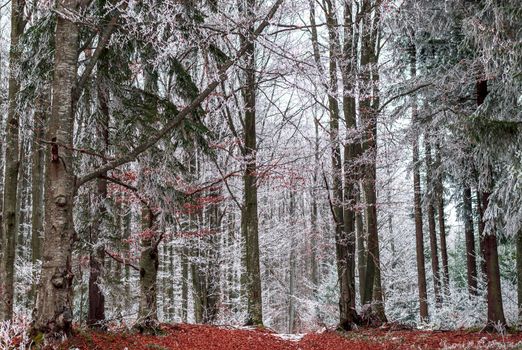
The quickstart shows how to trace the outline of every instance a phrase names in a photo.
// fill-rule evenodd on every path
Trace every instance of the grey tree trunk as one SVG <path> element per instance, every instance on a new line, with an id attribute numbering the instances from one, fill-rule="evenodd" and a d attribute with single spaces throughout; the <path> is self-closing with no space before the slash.
<path id="1" fill-rule="evenodd" d="M 18 182 L 18 175 L 20 163 L 19 156 L 19 112 L 17 108 L 17 100 L 20 87 L 16 74 L 16 68 L 18 64 L 19 55 L 17 47 L 25 26 L 24 14 L 25 0 L 11 0 L 11 25 L 9 63 L 8 98 L 8 114 L 6 123 L 4 180 L 3 191 L 2 223 L 0 235 L 1 242 L 0 246 L 2 250 L 0 258 L 0 320 L 10 320 L 13 315 L 14 287 L 14 264 L 16 252 L 17 226 Z"/>
<path id="2" fill-rule="evenodd" d="M 444 188 L 442 168 L 442 159 L 440 145 L 438 142 L 436 145 L 436 164 L 438 165 L 439 169 L 437 177 L 436 194 L 437 207 L 439 231 L 440 237 L 440 243 L 442 263 L 442 278 L 444 295 L 449 296 L 450 292 L 449 283 L 449 274 L 448 257 L 446 237 L 445 217 L 444 204 Z"/>
<path id="3" fill-rule="evenodd" d="M 45 187 L 45 218 L 44 229 L 45 235 L 42 254 L 42 268 L 37 297 L 37 304 L 34 317 L 33 332 L 44 332 L 48 338 L 71 334 L 73 313 L 72 304 L 72 284 L 73 276 L 71 265 L 72 245 L 75 239 L 72 210 L 75 192 L 75 178 L 73 170 L 73 157 L 72 153 L 74 122 L 74 105 L 73 90 L 76 82 L 78 41 L 78 28 L 76 24 L 58 15 L 55 33 L 56 44 L 54 69 L 52 109 L 46 138 L 54 143 L 48 147 L 49 153 L 46 160 Z M 77 9 L 78 0 L 66 0 L 56 4 L 58 13 L 73 12 Z"/>
<path id="4" fill-rule="evenodd" d="M 140 279 L 140 293 L 138 317 L 135 327 L 142 333 L 151 334 L 157 333 L 159 329 L 159 324 L 157 312 L 157 276 L 159 264 L 159 258 L 158 245 L 153 234 L 141 238 L 141 250 L 139 267 Z M 154 215 L 149 208 L 143 205 L 142 214 L 143 230 L 154 230 Z"/>
<path id="5" fill-rule="evenodd" d="M 328 92 L 328 105 L 330 116 L 329 128 L 332 170 L 332 196 L 330 204 L 335 226 L 335 239 L 338 282 L 340 290 L 339 297 L 339 306 L 340 318 L 339 329 L 350 330 L 354 324 L 359 323 L 359 318 L 355 309 L 355 278 L 354 274 L 355 266 L 355 231 L 349 232 L 350 228 L 353 228 L 353 215 L 349 214 L 345 222 L 343 199 L 343 165 L 341 157 L 341 149 L 339 133 L 340 113 L 339 106 L 336 94 L 338 90 L 337 63 L 341 53 L 338 30 L 338 22 L 335 10 L 330 1 L 324 1 L 324 7 L 328 29 L 329 47 L 329 54 L 328 77 L 329 81 Z M 313 34 L 314 51 L 318 51 L 316 33 Z M 315 22 L 315 13 L 310 17 L 314 19 L 313 27 Z M 313 4 L 310 9 L 313 11 Z"/>
<path id="6" fill-rule="evenodd" d="M 289 281 L 288 304 L 288 316 L 287 333 L 294 333 L 295 328 L 296 324 L 296 308 L 295 304 L 296 294 L 296 267 L 297 263 L 296 258 L 296 245 L 295 234 L 291 240 L 290 252 L 289 257 Z M 292 192 L 290 192 L 290 206 L 289 210 L 290 222 L 291 227 L 295 227 L 296 223 L 295 217 L 296 213 L 295 206 L 295 194 Z"/>
<path id="7" fill-rule="evenodd" d="M 243 176 L 244 186 L 244 201 L 241 218 L 241 229 L 245 244 L 246 282 L 248 310 L 248 317 L 247 324 L 258 325 L 263 325 L 261 280 L 258 223 L 258 209 L 257 178 L 256 174 L 257 166 L 256 161 L 257 157 L 256 124 L 256 92 L 257 88 L 256 75 L 255 44 L 251 37 L 242 36 L 241 41 L 247 48 L 245 60 L 245 79 L 242 92 L 244 101 L 244 158 L 247 165 Z M 250 35 L 254 32 L 254 11 L 256 4 L 255 0 L 246 0 L 245 17 L 250 20 L 248 31 Z"/>
<path id="8" fill-rule="evenodd" d="M 360 303 L 364 304 L 362 299 L 364 292 L 363 293 L 365 283 L 366 267 L 366 240 L 364 226 L 364 220 L 362 211 L 357 211 L 355 216 L 356 228 L 357 257 L 358 265 L 359 283 Z M 361 202 L 360 193 L 357 196 L 357 203 Z M 361 187 L 359 183 L 355 186 Z"/>
<path id="9" fill-rule="evenodd" d="M 50 97 L 50 91 L 44 88 L 44 92 L 37 98 L 36 106 L 33 124 L 34 130 L 33 150 L 32 159 L 32 192 L 31 243 L 31 261 L 34 267 L 41 258 L 41 254 L 43 235 L 43 213 L 44 203 L 43 199 L 44 195 L 44 175 L 45 153 L 45 148 L 40 141 L 45 138 L 45 126 L 49 107 Z M 35 282 L 31 289 L 30 301 L 35 303 L 37 283 L 36 282 L 36 271 L 34 271 Z"/>
<path id="10" fill-rule="evenodd" d="M 310 278 L 312 285 L 312 292 L 315 300 L 318 296 L 319 274 L 318 268 L 317 255 L 318 246 L 317 241 L 319 239 L 318 218 L 317 188 L 318 184 L 319 166 L 319 124 L 317 120 L 315 122 L 315 156 L 314 171 L 312 179 L 311 204 L 311 232 L 309 240 L 310 248 L 310 263 L 311 269 L 310 274 Z"/>
<path id="11" fill-rule="evenodd" d="M 183 247 L 181 254 L 181 258 L 182 280 L 182 287 L 181 296 L 182 300 L 181 315 L 182 322 L 188 322 L 188 295 L 189 263 L 188 259 L 189 251 L 188 247 Z"/>
<path id="12" fill-rule="evenodd" d="M 427 210 L 431 257 L 431 261 L 433 276 L 435 298 L 437 307 L 440 307 L 442 300 L 441 290 L 440 269 L 438 253 L 438 248 L 436 232 L 435 212 L 434 203 L 434 193 L 432 184 L 433 182 L 432 172 L 433 167 L 432 163 L 431 146 L 430 133 L 426 132 L 424 141 L 425 147 L 426 177 L 427 199 Z"/>
<path id="13" fill-rule="evenodd" d="M 517 296 L 518 314 L 517 327 L 518 329 L 522 328 L 522 230 L 519 230 L 517 234 Z"/>

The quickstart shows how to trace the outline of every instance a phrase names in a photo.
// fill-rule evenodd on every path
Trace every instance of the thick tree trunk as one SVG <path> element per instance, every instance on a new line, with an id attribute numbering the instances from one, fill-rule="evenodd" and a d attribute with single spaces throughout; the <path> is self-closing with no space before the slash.
<path id="1" fill-rule="evenodd" d="M 346 268 L 350 270 L 349 275 L 349 286 L 350 294 L 352 294 L 350 307 L 355 310 L 356 293 L 355 284 L 356 231 L 356 205 L 360 197 L 358 191 L 359 190 L 358 181 L 360 177 L 360 167 L 356 164 L 357 158 L 360 154 L 359 140 L 357 135 L 356 110 L 356 103 L 353 90 L 354 86 L 355 68 L 357 59 L 356 48 L 358 37 L 358 31 L 353 24 L 354 22 L 352 12 L 351 3 L 346 1 L 344 11 L 344 38 L 342 48 L 341 72 L 343 85 L 343 109 L 346 131 L 344 150 L 344 161 L 343 165 L 344 175 L 344 188 L 343 215 L 344 225 L 343 229 L 347 240 L 347 259 Z M 337 21 L 333 15 L 332 16 L 335 24 Z M 332 36 L 331 40 L 339 40 Z"/>
<path id="2" fill-rule="evenodd" d="M 377 125 L 378 111 L 380 106 L 378 56 L 380 16 L 380 1 L 378 0 L 371 5 L 366 1 L 363 11 L 363 27 L 361 63 L 362 69 L 362 82 L 370 88 L 371 98 L 364 99 L 360 102 L 361 116 L 361 121 L 365 130 L 363 142 L 364 151 L 368 158 L 363 179 L 366 203 L 366 216 L 368 235 L 366 266 L 366 272 L 364 288 L 363 303 L 371 302 L 373 318 L 381 322 L 387 322 L 384 307 L 384 302 L 380 274 L 380 254 L 377 217 L 377 193 L 376 189 L 377 177 L 376 167 L 377 163 Z"/>
<path id="3" fill-rule="evenodd" d="M 8 101 L 8 113 L 6 125 L 5 148 L 5 162 L 3 194 L 2 223 L 0 234 L 0 246 L 1 250 L 0 255 L 0 320 L 10 320 L 13 315 L 14 287 L 14 266 L 16 251 L 18 188 L 18 173 L 20 164 L 19 155 L 19 113 L 16 101 L 20 89 L 20 85 L 17 79 L 16 69 L 19 57 L 18 48 L 19 39 L 23 32 L 25 24 L 24 15 L 25 0 L 11 0 L 11 37 L 9 60 Z"/>
<path id="4" fill-rule="evenodd" d="M 418 137 L 415 133 L 413 140 L 412 148 L 413 150 L 413 176 L 414 198 L 414 215 L 415 219 L 416 247 L 417 277 L 418 281 L 419 307 L 420 317 L 421 321 L 428 321 L 428 315 L 427 290 L 425 264 L 423 228 L 423 221 L 421 201 L 421 185 L 419 165 L 419 154 Z M 410 69 L 412 78 L 416 77 L 416 49 L 415 45 L 411 44 L 410 50 Z M 413 95 L 412 108 L 412 126 L 416 127 L 417 111 L 417 106 L 416 97 Z"/>
<path id="5" fill-rule="evenodd" d="M 143 225 L 143 229 L 149 231 L 141 239 L 141 250 L 139 266 L 140 280 L 140 293 L 138 317 L 135 327 L 142 333 L 155 334 L 159 329 L 159 324 L 157 312 L 157 278 L 159 263 L 159 257 L 158 246 L 153 233 L 154 227 L 154 215 L 149 208 L 143 206 L 142 215 Z"/>
<path id="6" fill-rule="evenodd" d="M 425 138 L 425 153 L 426 171 L 427 205 L 428 225 L 429 231 L 431 258 L 431 262 L 433 275 L 434 291 L 436 303 L 436 307 L 440 307 L 442 302 L 440 273 L 440 269 L 438 253 L 438 249 L 436 233 L 435 211 L 434 204 L 434 193 L 432 183 L 433 183 L 432 170 L 431 142 L 429 133 L 426 131 Z"/>
<path id="7" fill-rule="evenodd" d="M 487 233 L 485 227 L 484 214 L 489 205 L 490 192 L 482 191 L 480 198 L 482 219 L 482 225 L 481 240 L 485 263 L 485 267 L 487 279 L 487 319 L 486 330 L 503 331 L 507 325 L 504 315 L 502 300 L 499 261 L 498 254 L 496 228 Z M 477 97 L 477 106 L 480 106 L 484 101 L 488 93 L 487 80 L 479 80 L 476 85 Z M 492 184 L 491 182 L 486 190 L 491 190 Z M 484 171 L 492 172 L 491 168 Z M 494 174 L 488 174 L 491 178 Z"/>
<path id="8" fill-rule="evenodd" d="M 45 137 L 45 127 L 50 99 L 49 92 L 46 88 L 38 98 L 36 102 L 36 108 L 33 122 L 34 132 L 32 162 L 32 183 L 31 187 L 32 191 L 31 242 L 31 261 L 34 267 L 41 259 L 41 254 L 43 235 L 43 211 L 44 204 L 43 200 L 44 194 L 44 179 L 45 149 L 41 142 Z M 31 289 L 30 301 L 35 303 L 37 283 L 36 285 L 36 267 L 33 276 L 35 280 Z"/>
<path id="9" fill-rule="evenodd" d="M 328 0 L 325 12 L 329 36 L 329 89 L 328 102 L 330 117 L 330 132 L 332 172 L 332 197 L 331 204 L 335 227 L 335 238 L 338 279 L 340 289 L 339 302 L 340 318 L 339 329 L 350 330 L 354 324 L 360 321 L 355 309 L 355 278 L 354 274 L 355 268 L 355 233 L 353 221 L 353 213 L 348 210 L 346 219 L 344 216 L 345 212 L 343 202 L 343 183 L 342 179 L 343 165 L 341 158 L 341 150 L 339 132 L 340 111 L 336 94 L 338 90 L 337 61 L 341 52 L 338 32 L 338 23 L 334 7 Z"/>
<path id="10" fill-rule="evenodd" d="M 73 275 L 71 267 L 72 244 L 75 238 L 72 210 L 75 192 L 75 178 L 73 170 L 72 154 L 74 117 L 74 109 L 73 90 L 76 82 L 78 41 L 78 28 L 76 24 L 58 15 L 55 33 L 55 63 L 54 68 L 52 109 L 46 138 L 54 143 L 49 148 L 45 178 L 45 220 L 44 229 L 45 235 L 42 254 L 42 268 L 32 331 L 45 333 L 48 338 L 55 336 L 70 335 L 73 315 L 72 302 L 72 285 Z M 57 4 L 57 13 L 75 12 L 78 0 L 66 0 Z"/>
<path id="11" fill-rule="evenodd" d="M 248 317 L 247 324 L 258 325 L 263 325 L 261 280 L 258 223 L 258 209 L 257 178 L 256 173 L 257 169 L 256 158 L 257 149 L 256 124 L 256 92 L 257 88 L 256 73 L 255 45 L 251 37 L 241 36 L 242 45 L 248 46 L 245 61 L 245 83 L 243 88 L 244 108 L 244 156 L 246 163 L 246 167 L 243 178 L 244 184 L 244 201 L 241 219 L 241 230 L 245 241 L 246 285 L 247 289 Z M 254 32 L 254 11 L 256 4 L 255 0 L 247 0 L 246 7 L 243 11 L 250 22 L 248 30 L 250 34 Z"/>
<path id="12" fill-rule="evenodd" d="M 468 290 L 470 298 L 477 295 L 477 268 L 476 259 L 475 242 L 472 207 L 471 188 L 466 186 L 463 191 L 463 214 L 465 229 L 466 254 L 467 270 L 467 274 Z"/>

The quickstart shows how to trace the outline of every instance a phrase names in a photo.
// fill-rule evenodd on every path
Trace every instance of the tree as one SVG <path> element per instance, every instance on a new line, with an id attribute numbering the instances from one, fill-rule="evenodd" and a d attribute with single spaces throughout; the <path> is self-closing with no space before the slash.
<path id="1" fill-rule="evenodd" d="M 419 153 L 418 138 L 415 134 L 412 145 L 413 151 L 413 176 L 414 198 L 414 209 L 416 240 L 417 279 L 418 281 L 419 305 L 420 319 L 424 321 L 428 320 L 428 313 L 427 294 L 426 279 L 423 231 L 421 197 L 421 186 L 419 164 Z M 417 68 L 416 51 L 415 43 L 411 43 L 408 49 L 410 57 L 410 73 L 412 78 L 416 77 Z M 417 122 L 417 106 L 415 94 L 412 98 L 411 116 L 412 114 L 412 126 Z M 409 39 L 414 41 L 414 38 Z"/>
<path id="2" fill-rule="evenodd" d="M 50 154 L 47 162 L 45 204 L 45 235 L 42 268 L 33 333 L 43 332 L 48 338 L 70 334 L 72 321 L 72 276 L 71 265 L 72 245 L 75 239 L 73 223 L 73 203 L 77 189 L 86 183 L 103 175 L 108 171 L 131 161 L 154 145 L 182 123 L 184 119 L 196 110 L 200 105 L 226 77 L 225 73 L 233 64 L 235 60 L 228 60 L 220 66 L 217 79 L 212 81 L 184 108 L 179 112 L 151 137 L 139 144 L 127 153 L 80 177 L 75 177 L 73 165 L 73 142 L 75 107 L 78 97 L 103 49 L 109 40 L 117 21 L 117 12 L 102 31 L 98 46 L 80 79 L 76 82 L 79 32 L 78 24 L 63 14 L 72 13 L 79 9 L 80 4 L 73 0 L 68 0 L 59 4 L 57 9 L 58 17 L 55 32 L 56 45 L 54 70 L 52 107 L 47 136 L 51 143 L 49 147 Z M 253 40 L 265 29 L 283 1 L 279 0 L 274 3 L 261 23 L 252 33 Z M 248 52 L 248 45 L 243 45 L 236 54 L 236 59 Z M 158 245 L 153 244 L 144 252 L 154 253 Z"/>
<path id="3" fill-rule="evenodd" d="M 24 16 L 25 0 L 16 0 L 11 3 L 11 38 L 9 60 L 8 115 L 6 125 L 6 137 L 4 179 L 3 190 L 2 223 L 0 235 L 2 252 L 0 254 L 1 261 L 0 266 L 0 276 L 2 281 L 0 285 L 0 294 L 2 301 L 0 305 L 0 320 L 10 320 L 13 315 L 14 289 L 14 266 L 16 250 L 17 226 L 18 182 L 18 174 L 20 165 L 19 152 L 19 125 L 20 111 L 17 104 L 17 100 L 20 89 L 20 84 L 17 72 L 19 61 L 19 49 L 18 45 L 26 23 Z"/>
<path id="4" fill-rule="evenodd" d="M 245 71 L 244 84 L 242 91 L 244 102 L 244 139 L 243 156 L 246 163 L 245 172 L 243 177 L 244 185 L 244 199 L 241 218 L 241 228 L 245 243 L 246 288 L 247 292 L 248 312 L 247 324 L 258 325 L 263 325 L 261 278 L 259 262 L 259 242 L 257 184 L 256 167 L 256 154 L 257 150 L 256 137 L 256 92 L 257 88 L 256 75 L 256 62 L 254 36 L 254 12 L 256 4 L 255 0 L 248 0 L 242 10 L 249 21 L 246 33 L 241 36 L 242 46 L 246 47 L 245 60 Z"/>
<path id="5" fill-rule="evenodd" d="M 468 290 L 470 297 L 471 297 L 477 294 L 477 268 L 475 246 L 474 228 L 473 223 L 471 190 L 468 186 L 463 189 L 463 216 L 465 227 L 466 254 Z"/>

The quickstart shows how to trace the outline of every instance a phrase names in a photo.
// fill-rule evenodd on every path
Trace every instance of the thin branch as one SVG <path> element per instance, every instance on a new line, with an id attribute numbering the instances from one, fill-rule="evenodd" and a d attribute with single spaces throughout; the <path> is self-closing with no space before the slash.
<path id="1" fill-rule="evenodd" d="M 421 89 L 432 85 L 431 83 L 427 83 L 418 86 L 408 91 L 398 94 L 394 96 L 389 99 L 384 103 L 382 105 L 377 111 L 379 113 L 390 103 L 399 98 L 406 96 L 415 92 Z"/>
<path id="2" fill-rule="evenodd" d="M 70 150 L 73 151 L 93 156 L 101 158 L 108 161 L 114 160 L 114 158 L 107 157 L 90 150 L 84 149 L 80 149 L 69 146 L 64 144 L 46 140 L 39 138 L 37 141 L 41 143 L 52 145 L 56 145 Z"/>
<path id="3" fill-rule="evenodd" d="M 73 97 L 75 100 L 78 99 L 99 58 L 103 50 L 107 45 L 116 27 L 117 22 L 119 17 L 116 13 L 111 19 L 102 33 L 97 46 L 86 67 L 82 75 L 78 81 L 74 89 L 73 93 Z"/>
<path id="4" fill-rule="evenodd" d="M 114 260 L 126 266 L 128 266 L 137 271 L 139 271 L 139 268 L 133 264 L 129 262 L 127 262 L 123 259 L 110 253 L 109 251 L 105 250 L 104 249 L 105 254 L 112 258 Z"/>

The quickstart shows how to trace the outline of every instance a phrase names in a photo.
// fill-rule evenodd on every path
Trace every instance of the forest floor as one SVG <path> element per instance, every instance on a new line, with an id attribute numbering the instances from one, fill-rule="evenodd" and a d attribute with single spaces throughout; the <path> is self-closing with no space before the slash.
<path id="1" fill-rule="evenodd" d="M 176 324 L 162 326 L 163 334 L 154 336 L 125 332 L 118 332 L 100 333 L 89 331 L 77 331 L 75 335 L 60 347 L 61 350 L 266 350 L 310 350 L 314 349 L 335 350 L 378 350 L 423 349 L 480 350 L 503 349 L 507 350 L 522 349 L 522 333 L 500 335 L 475 332 L 463 330 L 459 331 L 435 331 L 395 330 L 382 328 L 372 329 L 362 329 L 345 333 L 327 331 L 302 335 L 290 335 L 278 334 L 266 329 L 248 329 L 229 327 L 222 327 L 203 325 Z"/>

